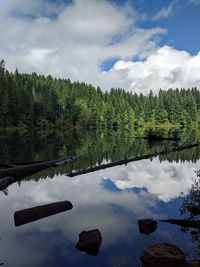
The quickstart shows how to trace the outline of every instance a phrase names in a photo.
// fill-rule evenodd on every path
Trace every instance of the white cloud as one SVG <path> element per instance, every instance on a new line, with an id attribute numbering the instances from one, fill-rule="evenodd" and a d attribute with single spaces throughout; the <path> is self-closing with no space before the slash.
<path id="1" fill-rule="evenodd" d="M 13 72 L 17 66 L 20 72 L 35 72 L 46 75 L 50 74 L 57 77 L 69 78 L 73 81 L 78 80 L 93 84 L 95 86 L 99 85 L 104 90 L 108 90 L 112 87 L 119 87 L 136 92 L 148 93 L 151 88 L 156 92 L 161 88 L 166 89 L 170 87 L 184 87 L 199 86 L 200 68 L 199 54 L 192 57 L 187 52 L 179 51 L 167 46 L 157 48 L 157 40 L 158 36 L 166 34 L 166 30 L 161 28 L 142 29 L 137 27 L 138 14 L 128 4 L 122 7 L 119 7 L 103 0 L 75 0 L 69 5 L 59 5 L 55 2 L 51 4 L 46 1 L 20 0 L 0 0 L 0 29 L 1 33 L 0 52 L 1 56 L 6 62 L 6 67 Z M 102 72 L 101 67 L 103 62 L 115 58 L 119 59 L 110 71 L 106 72 Z M 173 2 L 162 15 L 169 15 L 175 2 Z M 136 56 L 140 60 L 136 62 L 132 61 Z"/>
<path id="2" fill-rule="evenodd" d="M 164 89 L 173 88 L 189 88 L 197 86 L 198 88 L 200 85 L 200 52 L 196 55 L 192 56 L 185 51 L 179 51 L 169 46 L 165 46 L 158 49 L 153 53 L 147 57 L 146 61 L 140 61 L 136 62 L 121 60 L 117 61 L 111 70 L 107 72 L 104 72 L 103 85 L 101 86 L 105 86 L 106 82 L 110 84 L 113 79 L 115 81 L 114 87 L 123 87 L 127 89 L 135 92 L 147 94 L 151 88 L 156 94 L 160 88 Z"/>
<path id="3" fill-rule="evenodd" d="M 174 5 L 175 2 L 173 2 L 167 7 L 165 7 L 160 10 L 157 14 L 152 17 L 152 20 L 158 20 L 162 18 L 166 18 L 170 16 L 172 14 Z"/>
<path id="4" fill-rule="evenodd" d="M 197 165 L 186 162 L 183 165 L 181 162 L 177 163 L 176 162 L 170 163 L 166 161 L 159 163 L 159 159 L 155 159 L 151 162 L 147 160 L 131 163 L 126 166 L 121 166 L 116 168 L 112 170 L 105 170 L 105 176 L 109 177 L 115 184 L 118 188 L 123 190 L 130 188 L 146 188 L 149 193 L 155 195 L 159 199 L 165 202 L 168 202 L 180 196 L 181 191 L 182 193 L 187 194 L 193 182 L 194 172 L 195 166 L 197 169 Z"/>
<path id="5" fill-rule="evenodd" d="M 5 59 L 7 68 L 13 72 L 17 66 L 20 72 L 37 72 L 56 76 L 69 78 L 75 80 L 85 81 L 96 85 L 100 84 L 103 78 L 100 67 L 102 63 L 110 58 L 119 58 L 125 60 L 129 60 L 136 56 L 143 58 L 155 50 L 156 46 L 155 36 L 165 33 L 165 29 L 157 28 L 144 30 L 137 27 L 135 21 L 137 16 L 136 13 L 128 4 L 122 7 L 115 6 L 106 1 L 90 0 L 75 0 L 72 4 L 62 7 L 55 4 L 48 4 L 48 9 L 44 1 L 22 0 L 10 1 L 12 0 L 1 0 L 0 5 L 1 14 L 0 21 L 1 38 L 0 49 L 1 57 Z M 56 17 L 51 17 L 52 12 L 56 13 Z"/>

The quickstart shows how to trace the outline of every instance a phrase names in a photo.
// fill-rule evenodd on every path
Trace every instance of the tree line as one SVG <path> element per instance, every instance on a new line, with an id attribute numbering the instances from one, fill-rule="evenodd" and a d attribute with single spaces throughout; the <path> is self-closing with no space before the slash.
<path id="1" fill-rule="evenodd" d="M 195 88 L 190 89 L 160 90 L 158 95 L 154 95 L 152 91 L 147 95 L 132 93 L 119 88 L 117 89 L 112 88 L 109 92 L 104 92 L 98 87 L 79 82 L 71 82 L 70 79 L 59 79 L 34 73 L 30 74 L 20 73 L 17 70 L 13 73 L 6 70 L 4 59 L 0 63 L 0 128 L 10 128 L 29 129 L 30 127 L 41 128 L 61 127 L 70 128 L 98 128 L 131 129 L 135 127 L 146 126 L 151 126 L 167 124 L 177 124 L 185 126 L 195 123 L 199 124 L 200 120 L 200 92 Z"/>

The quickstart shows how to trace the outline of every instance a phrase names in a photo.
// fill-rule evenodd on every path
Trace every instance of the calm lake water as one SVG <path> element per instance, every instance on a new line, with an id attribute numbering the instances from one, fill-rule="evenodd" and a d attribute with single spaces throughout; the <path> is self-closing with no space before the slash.
<path id="1" fill-rule="evenodd" d="M 61 167 L 48 169 L 12 184 L 5 190 L 0 192 L 0 263 L 10 267 L 54 266 L 121 267 L 139 266 L 141 252 L 154 244 L 161 242 L 168 242 L 176 244 L 183 250 L 188 258 L 197 257 L 199 241 L 192 238 L 191 229 L 185 232 L 178 226 L 159 222 L 156 231 L 148 235 L 140 233 L 138 227 L 138 219 L 169 219 L 184 218 L 185 214 L 181 215 L 180 210 L 197 176 L 195 171 L 200 170 L 200 148 L 198 147 L 153 158 L 134 162 L 70 178 L 67 174 L 74 171 L 141 155 L 162 151 L 195 142 L 199 139 L 199 132 L 183 130 L 179 133 L 172 131 L 165 136 L 179 136 L 181 140 L 176 142 L 168 140 L 156 142 L 148 142 L 148 140 L 135 137 L 140 135 L 145 136 L 145 132 L 138 132 L 133 134 L 117 132 L 72 132 L 44 134 L 29 133 L 23 136 L 16 134 L 3 134 L 0 138 L 0 164 L 22 163 L 63 158 L 73 155 L 81 155 L 78 160 Z M 73 209 L 20 226 L 16 227 L 14 223 L 14 213 L 19 210 L 65 200 L 69 200 L 73 205 Z M 77 250 L 75 246 L 79 239 L 79 233 L 84 230 L 88 230 L 99 229 L 102 237 L 102 242 L 99 252 L 95 257 Z"/>

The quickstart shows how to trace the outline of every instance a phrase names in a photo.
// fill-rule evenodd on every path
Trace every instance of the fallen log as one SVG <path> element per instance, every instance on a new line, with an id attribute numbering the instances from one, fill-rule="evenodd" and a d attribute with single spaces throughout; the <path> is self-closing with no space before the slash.
<path id="1" fill-rule="evenodd" d="M 130 159 L 127 159 L 119 161 L 106 164 L 104 164 L 90 168 L 67 174 L 67 176 L 71 177 L 97 171 L 103 169 L 105 169 L 121 165 L 127 164 L 131 162 L 147 159 L 159 156 L 159 155 L 163 155 L 168 154 L 174 152 L 181 151 L 183 150 L 192 148 L 199 145 L 199 143 L 194 143 L 196 144 L 191 144 L 186 146 L 182 146 L 168 150 L 157 152 L 151 154 L 147 154 L 142 156 L 138 156 Z"/>
<path id="2" fill-rule="evenodd" d="M 146 136 L 142 138 L 145 139 L 152 141 L 166 141 L 164 140 L 171 141 L 179 141 L 182 139 L 178 138 L 174 137 L 175 138 L 171 137 L 173 138 L 168 137 L 156 136 Z"/>
<path id="3" fill-rule="evenodd" d="M 72 203 L 69 201 L 61 201 L 63 202 L 58 202 L 40 206 L 35 207 L 17 211 L 14 214 L 14 218 L 15 226 L 18 226 L 35 221 L 52 215 L 66 211 L 72 209 L 73 207 Z"/>
<path id="4" fill-rule="evenodd" d="M 165 222 L 167 223 L 174 224 L 184 227 L 199 228 L 200 228 L 200 220 L 183 219 L 168 219 L 166 220 L 158 220 L 161 222 Z"/>
<path id="5" fill-rule="evenodd" d="M 180 138 L 174 137 L 170 137 L 154 136 L 135 136 L 137 137 L 133 137 L 133 139 L 145 139 L 151 141 L 166 141 L 164 140 L 169 141 L 174 141 L 176 142 L 181 140 Z"/>
<path id="6" fill-rule="evenodd" d="M 25 162 L 21 163 L 20 162 L 14 163 L 4 164 L 0 164 L 0 168 L 2 169 L 6 168 L 10 168 L 19 166 L 23 166 L 33 164 L 47 162 L 43 160 L 44 161 L 39 161 L 27 162 L 23 163 Z"/>
<path id="7" fill-rule="evenodd" d="M 0 169 L 0 179 L 6 177 L 11 177 L 15 179 L 21 179 L 29 176 L 33 174 L 43 170 L 50 167 L 55 167 L 60 166 L 69 162 L 72 162 L 76 160 L 78 156 L 74 156 L 67 158 L 63 159 L 47 161 L 38 163 L 21 165 L 22 166 L 16 166 L 8 168 Z"/>
<path id="8" fill-rule="evenodd" d="M 71 158 L 64 159 L 60 161 L 53 164 L 53 167 L 57 167 L 63 165 L 67 163 L 71 163 L 75 160 L 73 157 Z"/>
<path id="9" fill-rule="evenodd" d="M 11 184 L 16 181 L 15 180 L 13 177 L 5 177 L 1 179 L 0 180 L 0 190 L 4 190 L 5 189 Z"/>
<path id="10" fill-rule="evenodd" d="M 189 205 L 187 206 L 186 207 L 189 213 L 190 212 L 192 215 L 197 216 L 195 215 L 200 215 L 200 206 L 192 205 L 191 206 Z"/>

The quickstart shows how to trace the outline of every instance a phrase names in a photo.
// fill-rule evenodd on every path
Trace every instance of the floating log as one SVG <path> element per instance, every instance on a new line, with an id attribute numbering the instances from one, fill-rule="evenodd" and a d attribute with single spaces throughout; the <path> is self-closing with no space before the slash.
<path id="1" fill-rule="evenodd" d="M 174 224 L 184 227 L 199 228 L 200 228 L 200 220 L 183 219 L 169 219 L 167 220 L 159 220 L 160 222 L 164 222 L 172 224 Z"/>
<path id="2" fill-rule="evenodd" d="M 104 164 L 90 168 L 75 172 L 73 172 L 66 175 L 70 177 L 71 177 L 97 171 L 103 169 L 105 169 L 121 165 L 125 164 L 125 165 L 131 162 L 147 159 L 161 155 L 169 154 L 170 153 L 192 148 L 199 145 L 199 143 L 194 143 L 196 144 L 191 144 L 186 146 L 182 146 L 168 150 L 157 152 L 151 154 L 147 154 L 142 156 L 138 156 L 130 159 L 121 160 L 121 161 Z"/>
<path id="3" fill-rule="evenodd" d="M 72 209 L 73 207 L 72 203 L 69 201 L 61 201 L 63 202 L 58 202 L 40 206 L 35 207 L 17 211 L 14 214 L 14 218 L 15 226 L 18 226 L 35 221 L 52 215 L 66 211 Z"/>
<path id="4" fill-rule="evenodd" d="M 9 177 L 10 177 L 17 179 L 21 179 L 29 176 L 33 174 L 43 170 L 50 167 L 56 167 L 65 164 L 69 162 L 72 162 L 76 160 L 78 156 L 72 156 L 72 157 L 56 160 L 47 161 L 38 163 L 31 164 L 27 164 L 13 167 L 8 168 L 0 169 L 0 178 Z"/>
<path id="5" fill-rule="evenodd" d="M 152 141 L 166 141 L 164 140 L 171 141 L 180 141 L 181 139 L 176 137 L 172 138 L 174 137 L 170 138 L 171 137 L 165 137 L 167 138 L 160 136 L 150 136 L 152 135 L 144 137 L 142 138 L 145 139 Z"/>

